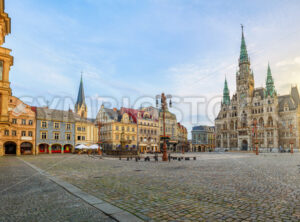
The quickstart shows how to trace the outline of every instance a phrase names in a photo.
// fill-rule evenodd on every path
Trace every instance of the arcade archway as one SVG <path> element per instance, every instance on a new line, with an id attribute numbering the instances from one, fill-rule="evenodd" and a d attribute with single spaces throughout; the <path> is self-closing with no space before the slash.
<path id="1" fill-rule="evenodd" d="M 66 144 L 65 146 L 64 144 L 64 153 L 71 153 L 73 148 L 74 147 L 70 144 Z"/>
<path id="2" fill-rule="evenodd" d="M 243 140 L 242 143 L 242 149 L 243 151 L 247 151 L 248 149 L 248 141 L 247 140 Z"/>
<path id="3" fill-rule="evenodd" d="M 20 147 L 21 149 L 21 154 L 34 154 L 32 153 L 33 149 L 33 145 L 32 144 L 28 142 L 23 142 L 25 143 L 22 143 Z"/>
<path id="4" fill-rule="evenodd" d="M 12 142 L 7 142 L 4 144 L 5 154 L 6 155 L 16 155 L 17 147 L 16 143 Z"/>
<path id="5" fill-rule="evenodd" d="M 39 153 L 41 154 L 45 154 L 49 152 L 48 150 L 49 146 L 48 144 L 40 144 L 39 147 Z"/>

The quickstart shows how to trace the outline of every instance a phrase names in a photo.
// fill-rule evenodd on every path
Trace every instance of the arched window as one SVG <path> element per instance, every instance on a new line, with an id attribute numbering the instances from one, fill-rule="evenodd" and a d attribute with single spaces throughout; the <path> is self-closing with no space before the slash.
<path id="1" fill-rule="evenodd" d="M 273 120 L 271 116 L 268 118 L 268 126 L 272 127 L 273 125 Z"/>
<path id="2" fill-rule="evenodd" d="M 264 121 L 262 117 L 259 119 L 259 125 L 260 127 L 264 127 Z"/>
<path id="3" fill-rule="evenodd" d="M 234 121 L 231 121 L 230 126 L 230 130 L 234 130 L 235 126 L 234 128 Z"/>

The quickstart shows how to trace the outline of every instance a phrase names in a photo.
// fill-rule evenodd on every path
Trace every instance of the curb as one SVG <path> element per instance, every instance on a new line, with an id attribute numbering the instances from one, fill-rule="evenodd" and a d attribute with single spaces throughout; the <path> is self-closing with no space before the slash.
<path id="1" fill-rule="evenodd" d="M 90 205 L 96 208 L 117 221 L 122 222 L 142 222 L 143 220 L 132 214 L 117 207 L 110 204 L 109 203 L 102 200 L 83 191 L 75 186 L 57 178 L 51 175 L 45 171 L 20 158 L 18 156 L 17 158 L 35 170 L 42 175 L 46 177 L 63 188 L 70 193 L 75 196 L 79 198 Z"/>

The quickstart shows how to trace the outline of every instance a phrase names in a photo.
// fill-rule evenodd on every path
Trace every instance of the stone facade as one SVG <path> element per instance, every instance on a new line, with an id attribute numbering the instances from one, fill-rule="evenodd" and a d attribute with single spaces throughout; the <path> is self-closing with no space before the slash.
<path id="1" fill-rule="evenodd" d="M 215 127 L 211 126 L 194 126 L 192 130 L 192 151 L 197 152 L 203 152 L 211 150 L 214 150 L 215 146 Z"/>
<path id="2" fill-rule="evenodd" d="M 64 111 L 52 109 L 45 107 L 43 108 L 36 108 L 36 148 L 39 154 L 54 153 L 69 153 L 74 152 L 75 140 L 75 114 L 71 110 L 67 111 Z"/>
<path id="3" fill-rule="evenodd" d="M 225 80 L 221 109 L 215 121 L 216 131 L 216 147 L 240 150 L 252 150 L 257 143 L 260 151 L 274 151 L 281 147 L 287 150 L 292 146 L 297 150 L 299 149 L 300 111 L 300 100 L 298 90 L 296 86 L 292 86 L 290 94 L 279 96 L 276 92 L 270 66 L 267 69 L 266 88 L 254 88 L 254 74 L 250 66 L 250 59 L 248 55 L 243 30 L 240 56 L 239 61 L 239 69 L 236 75 L 236 92 L 230 99 L 230 94 L 228 88 L 227 81 Z"/>

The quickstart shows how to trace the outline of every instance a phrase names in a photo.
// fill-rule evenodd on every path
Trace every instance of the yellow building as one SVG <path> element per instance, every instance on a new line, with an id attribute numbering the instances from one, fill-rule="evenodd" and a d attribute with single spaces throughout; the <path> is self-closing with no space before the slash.
<path id="1" fill-rule="evenodd" d="M 75 145 L 83 144 L 87 146 L 89 146 L 98 143 L 98 129 L 96 124 L 95 124 L 94 120 L 90 119 L 83 118 L 77 115 L 75 115 Z"/>
<path id="2" fill-rule="evenodd" d="M 13 155 L 30 154 L 35 154 L 35 112 L 31 110 L 31 107 L 25 104 L 17 98 L 13 96 L 10 86 L 9 77 L 10 68 L 13 64 L 13 58 L 10 54 L 11 50 L 0 46 L 0 156 L 11 154 Z M 10 34 L 11 30 L 11 21 L 4 9 L 4 0 L 0 0 L 0 45 L 4 44 L 6 35 Z"/>
<path id="3" fill-rule="evenodd" d="M 100 140 L 105 151 L 106 150 L 116 150 L 121 148 L 130 150 L 132 149 L 136 149 L 137 145 L 137 125 L 134 121 L 131 116 L 126 113 L 121 114 L 121 112 L 115 108 L 113 109 L 107 109 L 102 105 L 97 115 L 97 122 L 101 123 Z"/>
<path id="4" fill-rule="evenodd" d="M 125 108 L 121 108 L 121 111 L 120 109 L 121 114 L 127 113 L 133 120 L 136 125 L 137 123 L 137 136 L 138 142 L 137 140 L 137 145 L 139 149 L 139 152 L 143 153 L 152 152 L 158 152 L 160 151 L 159 142 L 159 129 L 158 114 L 154 116 L 150 109 L 148 112 L 146 107 L 139 110 L 137 109 Z"/>

